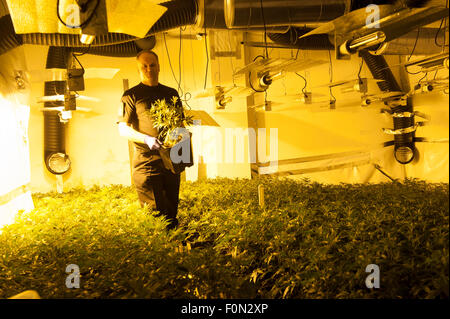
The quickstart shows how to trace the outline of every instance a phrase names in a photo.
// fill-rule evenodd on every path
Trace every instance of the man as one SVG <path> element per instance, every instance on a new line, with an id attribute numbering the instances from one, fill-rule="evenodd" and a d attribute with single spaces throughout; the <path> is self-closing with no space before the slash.
<path id="1" fill-rule="evenodd" d="M 141 205 L 147 204 L 151 210 L 159 210 L 158 216 L 165 216 L 169 222 L 168 229 L 176 228 L 178 224 L 177 215 L 180 181 L 180 174 L 174 174 L 165 168 L 159 153 L 161 143 L 158 139 L 158 130 L 153 127 L 153 121 L 147 112 L 155 101 L 164 99 L 169 103 L 175 95 L 178 99 L 178 103 L 181 108 L 179 96 L 176 90 L 159 83 L 158 79 L 160 70 L 159 60 L 157 54 L 150 50 L 145 50 L 138 53 L 136 58 L 139 72 L 142 82 L 123 93 L 122 104 L 118 123 L 120 135 L 133 142 L 134 153 L 132 161 L 132 177 Z"/>

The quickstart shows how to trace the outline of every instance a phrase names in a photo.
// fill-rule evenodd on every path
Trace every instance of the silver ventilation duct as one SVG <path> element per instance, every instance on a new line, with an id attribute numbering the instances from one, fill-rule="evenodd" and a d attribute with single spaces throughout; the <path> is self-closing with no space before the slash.
<path id="1" fill-rule="evenodd" d="M 263 0 L 259 1 L 251 0 L 224 0 L 225 6 L 225 20 L 228 28 L 240 28 L 272 26 L 281 26 L 301 24 L 311 24 L 331 21 L 349 12 L 351 8 L 351 0 L 287 0 Z"/>
<path id="2" fill-rule="evenodd" d="M 224 11 L 225 9 L 225 0 L 196 0 L 197 6 L 196 10 L 197 14 L 196 18 L 195 27 L 200 30 L 209 29 L 214 29 L 221 30 L 228 29 L 225 19 Z M 278 26 L 266 25 L 266 31 L 263 25 L 248 25 L 241 27 L 237 27 L 234 29 L 240 29 L 243 31 L 253 31 L 264 32 L 264 31 L 276 33 L 283 32 L 281 33 L 287 32 L 289 26 L 285 23 Z"/>

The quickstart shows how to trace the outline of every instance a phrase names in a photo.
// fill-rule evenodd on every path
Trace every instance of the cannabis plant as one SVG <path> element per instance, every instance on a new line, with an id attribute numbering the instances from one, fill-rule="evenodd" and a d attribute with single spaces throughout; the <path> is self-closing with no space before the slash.
<path id="1" fill-rule="evenodd" d="M 186 131 L 180 129 L 193 124 L 193 117 L 184 115 L 185 109 L 181 103 L 178 103 L 178 97 L 174 96 L 169 103 L 164 99 L 158 100 L 152 104 L 149 114 L 153 119 L 154 123 L 154 127 L 158 129 L 159 133 L 158 138 L 162 143 L 164 148 L 170 148 L 182 140 L 185 136 Z"/>

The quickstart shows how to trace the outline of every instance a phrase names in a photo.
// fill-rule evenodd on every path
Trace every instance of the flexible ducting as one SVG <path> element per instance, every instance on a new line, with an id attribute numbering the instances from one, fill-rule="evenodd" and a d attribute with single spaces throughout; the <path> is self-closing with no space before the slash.
<path id="1" fill-rule="evenodd" d="M 360 51 L 360 55 L 364 60 L 375 79 L 384 80 L 377 83 L 380 89 L 385 92 L 400 92 L 402 91 L 383 56 L 375 56 L 366 51 Z M 394 154 L 398 162 L 406 164 L 413 160 L 415 151 L 415 147 L 414 143 L 415 131 L 399 134 L 394 134 Z M 405 112 L 413 114 L 412 100 L 409 98 L 406 104 L 394 101 L 389 103 L 393 117 L 394 131 L 402 130 L 414 127 L 414 116 L 397 116 L 405 113 Z M 407 160 L 403 160 L 400 158 L 407 158 L 406 152 L 411 151 L 413 154 L 411 158 Z"/>
<path id="2" fill-rule="evenodd" d="M 402 164 L 406 164 L 412 161 L 416 152 L 415 145 L 415 131 L 412 132 L 394 135 L 394 153 L 397 160 Z M 412 116 L 400 117 L 396 116 L 396 114 L 402 114 L 407 113 L 414 114 L 412 104 L 411 98 L 410 97 L 405 105 L 396 106 L 391 108 L 393 117 L 394 131 L 399 130 L 411 128 L 415 126 L 415 118 L 413 114 Z M 413 152 L 412 157 L 408 159 L 408 156 L 404 153 L 410 150 Z"/>
<path id="3" fill-rule="evenodd" d="M 225 20 L 228 28 L 243 28 L 251 26 L 255 27 L 270 26 L 276 26 L 290 24 L 329 22 L 350 11 L 350 0 L 308 0 L 296 1 L 274 0 L 263 0 L 259 1 L 251 0 L 225 0 Z"/>
<path id="4" fill-rule="evenodd" d="M 111 57 L 135 57 L 137 53 L 141 50 L 134 41 L 113 45 L 108 45 L 95 47 L 85 48 L 72 48 L 72 51 L 78 53 L 84 53 L 94 55 L 106 56 Z M 149 47 L 150 49 L 153 47 Z"/>
<path id="5" fill-rule="evenodd" d="M 66 48 L 62 47 L 57 47 L 51 46 L 48 51 L 46 63 L 46 68 L 49 69 L 57 68 L 62 69 L 66 69 L 68 64 L 68 61 L 70 50 Z"/>
<path id="6" fill-rule="evenodd" d="M 17 47 L 23 44 L 22 38 L 15 33 L 12 21 L 10 15 L 6 15 L 0 18 L 0 55 Z"/>
<path id="7" fill-rule="evenodd" d="M 58 34 L 52 33 L 48 34 L 40 33 L 31 33 L 27 34 L 21 34 L 23 44 L 46 45 L 56 46 L 63 47 L 87 47 L 89 46 L 80 42 L 80 36 L 71 34 Z M 124 34 L 118 33 L 109 33 L 105 35 L 97 35 L 91 45 L 91 47 L 116 44 L 127 42 L 136 39 L 136 37 Z"/>
<path id="8" fill-rule="evenodd" d="M 44 158 L 47 169 L 52 172 L 48 164 L 50 156 L 54 154 L 65 154 L 65 124 L 60 121 L 59 112 L 55 111 L 56 112 L 44 111 Z M 48 52 L 46 64 L 46 69 L 66 69 L 68 65 L 68 59 L 70 51 L 68 48 L 51 46 Z M 64 95 L 66 88 L 66 81 L 46 81 L 44 84 L 44 96 Z M 60 107 L 64 107 L 64 101 L 55 101 L 53 102 L 44 102 L 44 108 Z"/>
<path id="9" fill-rule="evenodd" d="M 375 55 L 370 54 L 368 51 L 360 51 L 360 56 L 361 56 L 371 72 L 374 78 L 383 81 L 377 83 L 380 89 L 385 92 L 400 92 L 401 89 L 384 57 L 383 56 Z"/>
<path id="10" fill-rule="evenodd" d="M 147 36 L 153 35 L 159 32 L 166 31 L 178 27 L 195 24 L 197 16 L 197 1 L 193 0 L 179 0 L 177 1 L 171 1 L 164 3 L 162 3 L 159 5 L 164 6 L 168 9 L 161 17 L 152 27 L 147 34 Z"/>
<path id="11" fill-rule="evenodd" d="M 268 36 L 273 42 L 295 48 L 300 48 L 304 50 L 330 50 L 334 49 L 334 44 L 330 42 L 329 38 L 327 34 L 321 34 L 299 39 L 299 37 L 311 31 L 311 29 L 303 28 L 291 27 L 287 32 L 283 33 L 268 33 Z"/>

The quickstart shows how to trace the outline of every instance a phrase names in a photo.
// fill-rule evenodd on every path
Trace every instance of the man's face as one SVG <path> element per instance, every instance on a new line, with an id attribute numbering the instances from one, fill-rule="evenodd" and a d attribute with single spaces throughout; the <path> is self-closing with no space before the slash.
<path id="1" fill-rule="evenodd" d="M 160 71 L 159 64 L 157 58 L 152 54 L 148 53 L 144 53 L 139 56 L 139 57 L 137 61 L 138 65 L 138 67 L 141 78 L 142 81 L 146 80 L 146 81 L 158 83 L 158 79 L 159 71 Z"/>

